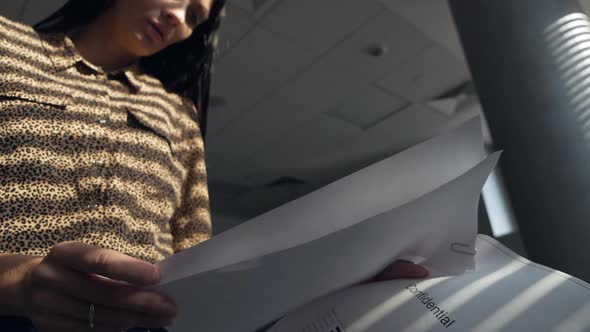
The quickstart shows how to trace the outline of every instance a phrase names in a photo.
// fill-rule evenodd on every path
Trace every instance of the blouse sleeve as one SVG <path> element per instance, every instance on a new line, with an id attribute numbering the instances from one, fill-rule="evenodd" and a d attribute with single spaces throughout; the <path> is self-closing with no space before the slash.
<path id="1" fill-rule="evenodd" d="M 184 250 L 200 243 L 210 238 L 212 234 L 212 229 L 207 181 L 207 176 L 204 153 L 204 146 L 202 138 L 199 131 L 188 132 L 188 137 L 181 141 L 179 150 L 187 152 L 182 158 L 187 166 L 187 176 L 182 193 L 182 200 L 179 208 L 175 213 L 173 218 L 170 223 L 173 240 L 173 247 L 174 253 Z"/>

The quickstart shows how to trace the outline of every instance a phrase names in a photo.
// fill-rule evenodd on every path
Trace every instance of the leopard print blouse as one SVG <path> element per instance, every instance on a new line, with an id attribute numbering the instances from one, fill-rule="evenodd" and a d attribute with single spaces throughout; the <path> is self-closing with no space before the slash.
<path id="1" fill-rule="evenodd" d="M 72 240 L 115 250 L 140 259 L 154 263 L 211 237 L 211 226 L 203 141 L 196 117 L 196 110 L 192 102 L 166 91 L 160 81 L 132 67 L 116 73 L 107 73 L 82 58 L 67 35 L 58 33 L 38 33 L 31 27 L 0 17 L 0 252 L 45 256 L 56 243 Z"/>

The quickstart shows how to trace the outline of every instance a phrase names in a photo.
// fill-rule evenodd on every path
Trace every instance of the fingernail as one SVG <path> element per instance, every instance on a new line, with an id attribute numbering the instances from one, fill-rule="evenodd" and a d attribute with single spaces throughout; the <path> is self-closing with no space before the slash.
<path id="1" fill-rule="evenodd" d="M 417 266 L 413 268 L 414 272 L 414 274 L 418 277 L 426 277 L 428 274 L 428 272 L 424 269 L 418 266 Z"/>
<path id="2" fill-rule="evenodd" d="M 167 315 L 176 315 L 177 309 L 175 305 L 171 303 L 167 302 L 163 302 L 165 303 L 162 303 L 160 307 L 161 307 L 162 311 Z"/>
<path id="3" fill-rule="evenodd" d="M 156 284 L 160 282 L 161 278 L 161 276 L 159 268 L 156 266 L 155 265 L 151 276 L 151 283 Z"/>
<path id="4" fill-rule="evenodd" d="M 164 294 L 160 294 L 161 298 L 161 302 L 175 306 L 176 304 L 173 298 L 169 296 Z"/>

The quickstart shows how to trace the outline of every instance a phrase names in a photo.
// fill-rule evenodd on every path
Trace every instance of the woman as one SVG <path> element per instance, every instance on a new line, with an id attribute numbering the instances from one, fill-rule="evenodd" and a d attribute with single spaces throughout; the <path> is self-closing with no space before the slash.
<path id="1" fill-rule="evenodd" d="M 119 331 L 136 326 L 153 327 L 169 325 L 175 314 L 175 303 L 165 295 L 146 290 L 145 286 L 156 284 L 160 277 L 156 262 L 208 239 L 212 235 L 204 160 L 203 133 L 208 98 L 213 42 L 225 0 L 70 0 L 57 12 L 33 28 L 0 17 L 0 187 L 0 330 L 21 331 Z M 426 276 L 423 268 L 397 262 L 381 273 L 378 279 L 389 279 L 402 276 Z"/>

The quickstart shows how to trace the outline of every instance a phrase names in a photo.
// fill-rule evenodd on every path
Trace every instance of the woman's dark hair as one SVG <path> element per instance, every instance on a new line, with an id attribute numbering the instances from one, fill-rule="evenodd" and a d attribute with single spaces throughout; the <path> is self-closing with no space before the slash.
<path id="1" fill-rule="evenodd" d="M 187 40 L 173 45 L 151 56 L 145 57 L 138 62 L 142 71 L 159 79 L 170 92 L 176 93 L 193 101 L 199 112 L 194 118 L 199 121 L 203 137 L 205 136 L 210 90 L 212 64 L 215 45 L 214 39 L 220 24 L 221 14 L 226 0 L 214 0 L 208 20 L 199 25 Z M 95 19 L 110 7 L 114 0 L 70 0 L 58 10 L 47 18 L 38 23 L 34 27 L 38 32 L 67 32 L 83 25 Z"/>

